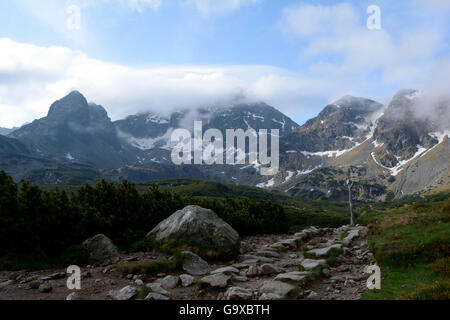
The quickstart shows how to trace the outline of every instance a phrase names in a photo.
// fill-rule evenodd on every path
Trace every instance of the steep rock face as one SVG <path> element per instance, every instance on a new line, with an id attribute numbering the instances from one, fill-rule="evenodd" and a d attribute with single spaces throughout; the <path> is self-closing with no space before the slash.
<path id="1" fill-rule="evenodd" d="M 431 190 L 448 190 L 450 187 L 450 141 L 447 135 L 440 144 L 427 151 L 409 163 L 400 177 L 395 187 L 395 192 L 397 196 L 399 196 L 418 193 Z"/>
<path id="2" fill-rule="evenodd" d="M 157 242 L 162 244 L 170 240 L 186 240 L 191 241 L 197 245 L 214 250 L 222 254 L 228 255 L 232 255 L 236 253 L 239 240 L 239 235 L 233 228 L 220 218 L 211 210 L 202 208 L 198 206 L 189 206 L 176 212 L 171 216 L 156 226 L 152 231 L 148 233 L 148 237 L 154 236 Z"/>
<path id="3" fill-rule="evenodd" d="M 73 91 L 68 95 L 52 104 L 47 116 L 22 127 L 8 136 L 18 139 L 35 153 L 56 158 L 90 164 L 100 168 L 111 168 L 127 164 L 134 156 L 128 153 L 122 146 L 117 136 L 115 128 L 103 107 L 93 104 L 88 104 L 85 98 L 78 91 Z"/>
<path id="4" fill-rule="evenodd" d="M 114 122 L 115 125 L 123 142 L 132 146 L 142 151 L 146 155 L 141 158 L 138 164 L 144 164 L 149 162 L 166 163 L 170 163 L 170 150 L 173 145 L 170 140 L 172 131 L 181 128 L 186 129 L 192 132 L 194 121 L 202 121 L 203 127 L 203 132 L 209 129 L 219 129 L 225 138 L 227 129 L 253 129 L 257 131 L 264 129 L 270 130 L 274 129 L 278 129 L 282 137 L 294 131 L 299 126 L 288 117 L 274 108 L 263 103 L 254 103 L 252 104 L 235 104 L 228 106 L 219 106 L 189 110 L 176 111 L 167 116 L 158 115 L 152 112 L 143 113 L 127 117 L 126 119 Z"/>
<path id="5" fill-rule="evenodd" d="M 438 143 L 438 140 L 428 134 L 436 130 L 428 119 L 418 118 L 414 111 L 415 102 L 417 101 L 418 92 L 414 90 L 403 90 L 396 94 L 383 115 L 378 121 L 377 127 L 374 133 L 374 139 L 380 147 L 375 151 L 375 155 L 378 161 L 383 165 L 389 168 L 395 167 L 402 161 L 410 159 L 422 148 L 429 149 Z"/>
<path id="6" fill-rule="evenodd" d="M 11 133 L 17 129 L 18 128 L 4 128 L 0 127 L 0 135 L 5 135 L 5 136 Z"/>
<path id="7" fill-rule="evenodd" d="M 367 99 L 346 96 L 336 102 L 325 107 L 321 113 L 316 117 L 308 121 L 287 138 L 287 143 L 295 146 L 295 150 L 313 152 L 320 152 L 334 150 L 345 150 L 351 148 L 367 139 L 373 129 L 375 124 L 373 123 L 383 106 L 375 101 Z"/>

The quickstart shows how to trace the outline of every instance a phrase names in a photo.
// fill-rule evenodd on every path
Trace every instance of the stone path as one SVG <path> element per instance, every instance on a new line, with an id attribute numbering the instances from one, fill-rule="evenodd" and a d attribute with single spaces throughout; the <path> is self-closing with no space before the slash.
<path id="1" fill-rule="evenodd" d="M 366 267 L 375 263 L 373 256 L 367 243 L 367 228 L 358 226 L 353 228 L 345 226 L 337 229 L 319 229 L 312 227 L 294 235 L 272 235 L 248 237 L 242 240 L 241 253 L 234 261 L 205 265 L 205 261 L 193 255 L 183 271 L 151 277 L 143 275 L 122 275 L 115 268 L 116 264 L 105 266 L 83 268 L 82 290 L 75 292 L 67 289 L 65 270 L 48 270 L 37 272 L 0 272 L 0 299 L 50 300 L 65 299 L 75 300 L 110 299 L 120 300 L 137 299 L 141 285 L 147 285 L 149 293 L 145 296 L 147 300 L 187 300 L 191 299 L 204 300 L 273 300 L 277 299 L 352 300 L 358 299 L 366 290 L 366 280 L 368 276 L 364 271 Z M 154 252 L 146 254 L 142 253 L 121 257 L 121 261 L 154 261 L 170 258 L 164 254 Z"/>

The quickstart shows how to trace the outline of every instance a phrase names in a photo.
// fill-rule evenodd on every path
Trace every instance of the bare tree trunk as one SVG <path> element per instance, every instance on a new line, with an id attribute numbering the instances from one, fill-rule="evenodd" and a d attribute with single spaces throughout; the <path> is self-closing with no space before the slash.
<path id="1" fill-rule="evenodd" d="M 352 191 L 353 183 L 352 181 L 349 185 L 349 200 L 350 218 L 350 225 L 352 226 L 356 225 L 354 223 L 354 217 L 352 203 Z"/>

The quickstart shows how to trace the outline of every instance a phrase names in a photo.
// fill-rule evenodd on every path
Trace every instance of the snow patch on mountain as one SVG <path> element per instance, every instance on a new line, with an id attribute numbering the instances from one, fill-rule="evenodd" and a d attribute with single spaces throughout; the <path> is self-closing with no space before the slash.
<path id="1" fill-rule="evenodd" d="M 168 120 L 159 116 L 153 114 L 149 114 L 146 119 L 146 123 L 150 123 L 164 124 L 168 124 L 169 122 Z"/>
<path id="2" fill-rule="evenodd" d="M 170 139 L 174 128 L 169 128 L 165 134 L 161 136 L 154 138 L 149 137 L 147 138 L 137 138 L 127 134 L 118 130 L 118 134 L 121 138 L 125 139 L 128 143 L 135 147 L 144 151 L 153 149 L 158 148 L 167 150 L 171 150 L 172 147 Z"/>
<path id="3" fill-rule="evenodd" d="M 65 157 L 67 159 L 71 161 L 76 159 L 69 153 L 67 153 Z"/>
<path id="4" fill-rule="evenodd" d="M 376 164 L 385 169 L 390 171 L 391 175 L 393 176 L 397 176 L 404 168 L 404 166 L 416 158 L 422 155 L 427 149 L 419 145 L 416 146 L 418 150 L 410 159 L 400 161 L 396 167 L 390 168 L 383 165 L 376 159 L 374 152 L 371 153 L 372 158 Z"/>
<path id="5" fill-rule="evenodd" d="M 263 189 L 269 188 L 274 186 L 275 184 L 275 178 L 270 179 L 269 181 L 261 183 L 256 185 L 256 187 Z"/>

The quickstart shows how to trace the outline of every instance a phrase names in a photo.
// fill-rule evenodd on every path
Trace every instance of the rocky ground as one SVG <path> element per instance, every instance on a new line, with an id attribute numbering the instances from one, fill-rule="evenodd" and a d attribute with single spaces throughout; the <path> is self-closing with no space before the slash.
<path id="1" fill-rule="evenodd" d="M 277 235 L 257 236 L 241 239 L 241 254 L 233 261 L 208 263 L 192 253 L 186 253 L 182 271 L 154 276 L 135 274 L 122 274 L 117 267 L 118 263 L 134 261 L 159 261 L 170 257 L 162 253 L 156 252 L 117 256 L 114 263 L 82 267 L 81 290 L 68 290 L 66 285 L 67 277 L 66 270 L 45 270 L 37 272 L 0 272 L 0 300 L 126 300 L 138 298 L 140 290 L 145 286 L 149 289 L 145 296 L 145 300 L 214 300 L 218 299 L 243 300 L 298 299 L 331 300 L 357 300 L 366 290 L 366 280 L 368 275 L 364 273 L 366 267 L 375 263 L 367 242 L 367 228 L 358 226 L 353 228 L 346 226 L 336 229 L 319 229 L 312 227 L 294 235 Z"/>

